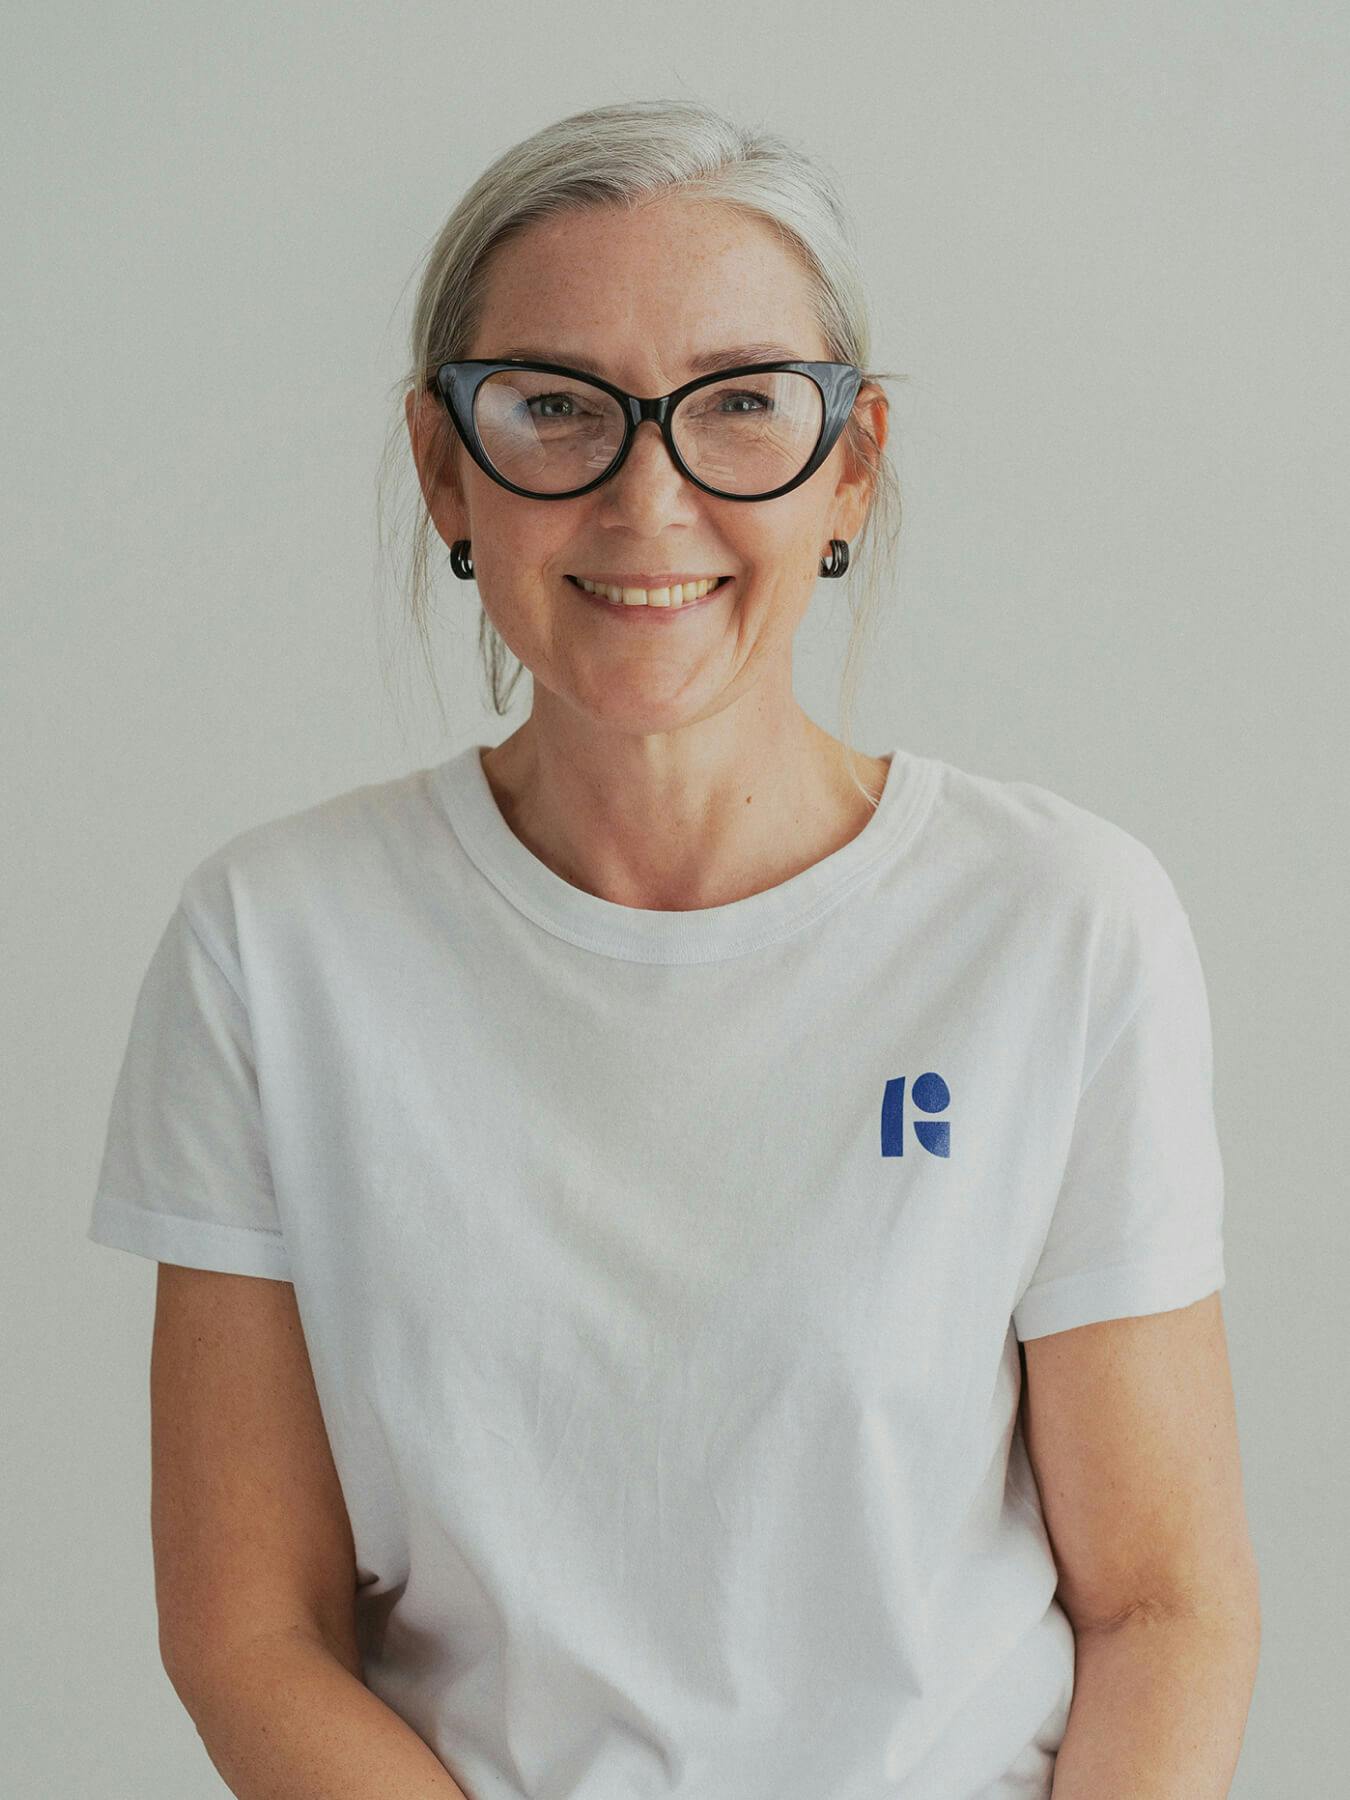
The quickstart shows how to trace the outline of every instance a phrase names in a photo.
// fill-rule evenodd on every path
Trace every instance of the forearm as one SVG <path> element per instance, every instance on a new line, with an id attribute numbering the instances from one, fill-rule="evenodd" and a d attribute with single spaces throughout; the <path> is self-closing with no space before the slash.
<path id="1" fill-rule="evenodd" d="M 236 1800 L 467 1800 L 465 1795 L 426 1743 L 318 1638 L 295 1633 L 271 1636 L 173 1679 L 173 1685 L 194 1723 L 209 1757 Z"/>
<path id="2" fill-rule="evenodd" d="M 1246 1618 L 1136 1617 L 1111 1630 L 1077 1632 L 1074 1696 L 1055 1768 L 1051 1800 L 1226 1800 L 1237 1764 L 1259 1660 L 1260 1627 L 1256 1613 Z"/>

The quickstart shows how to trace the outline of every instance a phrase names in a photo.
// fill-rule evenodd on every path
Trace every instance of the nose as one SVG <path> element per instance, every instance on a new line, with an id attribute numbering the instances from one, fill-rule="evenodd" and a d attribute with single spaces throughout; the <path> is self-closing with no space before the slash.
<path id="1" fill-rule="evenodd" d="M 637 488 L 650 493 L 690 486 L 669 451 L 658 422 L 648 419 L 639 423 L 622 466 L 606 485 L 623 484 L 626 492 Z"/>

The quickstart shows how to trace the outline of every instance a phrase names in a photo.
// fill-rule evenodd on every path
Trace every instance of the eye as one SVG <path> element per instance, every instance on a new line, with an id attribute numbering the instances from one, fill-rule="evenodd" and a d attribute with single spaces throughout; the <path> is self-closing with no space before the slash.
<path id="1" fill-rule="evenodd" d="M 556 390 L 527 397 L 524 401 L 525 408 L 530 417 L 541 422 L 566 422 L 583 419 L 593 419 L 608 411 L 606 407 L 598 406 L 594 397 L 570 391 Z"/>

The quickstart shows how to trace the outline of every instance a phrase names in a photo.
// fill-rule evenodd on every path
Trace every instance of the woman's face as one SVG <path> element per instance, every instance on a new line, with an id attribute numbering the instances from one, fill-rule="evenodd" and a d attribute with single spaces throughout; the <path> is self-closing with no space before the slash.
<path id="1" fill-rule="evenodd" d="M 643 422 L 621 471 L 593 491 L 572 499 L 540 501 L 513 494 L 487 477 L 467 455 L 441 406 L 425 407 L 413 447 L 433 522 L 446 545 L 467 537 L 483 606 L 503 640 L 534 676 L 537 705 L 546 692 L 595 721 L 637 730 L 667 730 L 721 709 L 772 671 L 791 688 L 791 638 L 810 601 L 831 537 L 853 540 L 867 515 L 867 478 L 838 441 L 822 467 L 793 491 L 765 502 L 729 502 L 701 491 L 677 472 L 654 422 Z M 744 361 L 831 359 L 808 307 L 805 274 L 768 227 L 725 206 L 665 197 L 637 211 L 585 210 L 535 224 L 495 252 L 470 359 L 521 355 L 593 370 L 642 397 L 667 393 L 694 376 L 693 358 L 737 346 L 755 346 Z M 610 609 L 588 598 L 567 576 L 686 570 L 735 578 L 711 599 L 690 609 Z M 886 439 L 885 396 L 866 386 L 854 407 L 881 444 Z M 454 480 L 432 487 L 433 432 L 452 437 Z"/>

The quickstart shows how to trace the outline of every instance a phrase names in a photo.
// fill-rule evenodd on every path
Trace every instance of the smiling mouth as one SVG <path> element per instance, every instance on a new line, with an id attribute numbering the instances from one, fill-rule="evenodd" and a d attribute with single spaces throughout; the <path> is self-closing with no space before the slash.
<path id="1" fill-rule="evenodd" d="M 716 593 L 734 578 L 728 576 L 661 589 L 623 588 L 588 582 L 569 574 L 564 579 L 594 600 L 616 607 L 651 607 L 678 610 L 682 607 L 698 603 Z"/>

